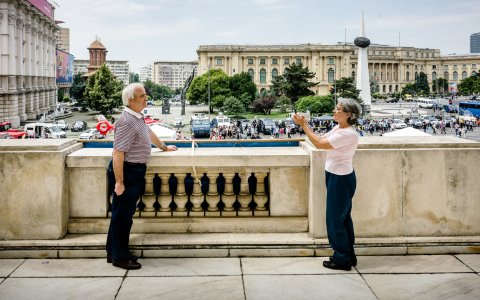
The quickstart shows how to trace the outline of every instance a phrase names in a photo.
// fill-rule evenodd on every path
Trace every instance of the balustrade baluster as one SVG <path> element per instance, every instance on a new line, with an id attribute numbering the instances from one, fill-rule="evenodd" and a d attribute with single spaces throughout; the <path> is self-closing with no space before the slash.
<path id="1" fill-rule="evenodd" d="M 207 173 L 207 174 L 210 179 L 209 191 L 208 192 L 206 196 L 206 200 L 208 204 L 208 207 L 206 212 L 205 213 L 206 216 L 220 216 L 220 211 L 218 207 L 218 204 L 220 200 L 220 195 L 219 197 L 217 185 L 216 183 L 217 175 L 216 173 Z"/>
<path id="2" fill-rule="evenodd" d="M 223 175 L 225 179 L 225 185 L 224 192 L 222 196 L 222 200 L 225 205 L 224 209 L 221 213 L 222 216 L 235 216 L 237 215 L 235 209 L 233 205 L 234 204 L 236 200 L 236 196 L 233 189 L 233 182 L 232 182 L 235 175 L 236 174 L 230 173 L 224 173 Z"/>
<path id="3" fill-rule="evenodd" d="M 179 216 L 184 217 L 188 216 L 188 212 L 186 206 L 186 205 L 188 201 L 188 197 L 185 191 L 185 182 L 186 174 L 178 174 L 174 176 L 178 177 L 177 178 L 177 191 L 174 197 L 174 201 L 177 206 L 177 207 L 173 213 L 173 216 Z"/>
<path id="4" fill-rule="evenodd" d="M 153 182 L 154 174 L 149 173 L 145 175 L 145 189 L 143 197 L 143 202 L 145 205 L 145 207 L 141 213 L 142 218 L 143 217 L 154 217 L 155 215 L 155 210 L 154 205 L 156 198 L 154 194 L 153 187 Z"/>
<path id="5" fill-rule="evenodd" d="M 249 174 L 247 173 L 241 172 L 243 173 L 239 173 L 241 180 L 240 188 L 240 192 L 238 196 L 238 200 L 241 206 L 240 207 L 238 212 L 238 216 L 250 216 L 254 215 L 249 205 L 252 199 L 252 195 L 250 194 L 249 189 L 248 180 Z"/>
<path id="6" fill-rule="evenodd" d="M 170 174 L 159 174 L 161 181 L 161 185 L 160 194 L 158 197 L 158 201 L 160 204 L 160 208 L 156 215 L 159 217 L 171 217 L 172 213 L 170 208 L 170 204 L 172 200 L 172 197 L 170 193 L 169 186 L 168 182 L 170 177 Z"/>
<path id="7" fill-rule="evenodd" d="M 254 211 L 254 215 L 257 216 L 269 216 L 269 212 L 266 207 L 265 205 L 267 202 L 268 198 L 265 192 L 265 178 L 267 174 L 268 173 L 261 172 L 257 172 L 259 173 L 255 173 L 255 175 L 257 179 L 256 191 L 254 196 L 254 200 L 256 204 L 255 210 Z"/>
<path id="8" fill-rule="evenodd" d="M 189 211 L 189 215 L 193 217 L 204 216 L 204 212 L 202 207 L 201 205 L 204 199 L 204 196 L 201 190 L 200 180 L 194 180 L 193 188 L 193 192 L 190 196 L 190 200 L 193 206 L 190 212 Z"/>

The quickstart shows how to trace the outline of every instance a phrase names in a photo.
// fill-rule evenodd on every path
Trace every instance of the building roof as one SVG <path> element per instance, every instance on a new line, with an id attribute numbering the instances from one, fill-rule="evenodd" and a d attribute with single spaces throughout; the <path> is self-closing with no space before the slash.
<path id="1" fill-rule="evenodd" d="M 89 49 L 106 49 L 106 47 L 97 39 L 93 41 L 88 48 Z"/>

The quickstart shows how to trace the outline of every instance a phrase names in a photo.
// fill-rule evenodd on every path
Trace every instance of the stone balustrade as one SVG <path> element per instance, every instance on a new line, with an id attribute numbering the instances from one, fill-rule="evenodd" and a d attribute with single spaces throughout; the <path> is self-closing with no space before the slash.
<path id="1" fill-rule="evenodd" d="M 301 142 L 300 146 L 290 147 L 183 148 L 175 152 L 161 152 L 155 148 L 147 167 L 145 186 L 134 221 L 133 233 L 307 233 L 314 238 L 325 238 L 325 203 L 324 164 L 327 152 L 315 149 L 309 142 Z M 419 237 L 435 240 L 447 237 L 480 236 L 480 186 L 478 182 L 480 143 L 449 137 L 363 137 L 353 161 L 358 181 L 352 212 L 357 238 L 376 238 Z M 109 222 L 109 192 L 106 175 L 106 167 L 111 157 L 112 150 L 107 148 L 87 148 L 73 140 L 0 140 L 0 204 L 0 239 L 58 239 L 69 233 L 106 233 Z"/>

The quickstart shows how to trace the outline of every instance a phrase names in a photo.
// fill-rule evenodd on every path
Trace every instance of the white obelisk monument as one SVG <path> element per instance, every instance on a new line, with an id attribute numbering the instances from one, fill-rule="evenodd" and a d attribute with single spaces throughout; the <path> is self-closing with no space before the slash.
<path id="1" fill-rule="evenodd" d="M 363 12 L 362 12 L 361 35 L 354 40 L 355 45 L 358 46 L 358 58 L 356 78 L 356 87 L 360 92 L 360 97 L 363 102 L 366 111 L 370 111 L 371 101 L 370 82 L 369 78 L 368 63 L 368 51 L 367 49 L 370 44 L 370 40 L 365 37 L 365 29 Z"/>

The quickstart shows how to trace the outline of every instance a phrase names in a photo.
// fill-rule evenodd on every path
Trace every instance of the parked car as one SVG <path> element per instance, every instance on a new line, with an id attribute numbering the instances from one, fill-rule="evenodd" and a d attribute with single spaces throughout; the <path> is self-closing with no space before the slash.
<path id="1" fill-rule="evenodd" d="M 73 132 L 78 132 L 83 131 L 87 129 L 87 123 L 84 121 L 77 121 L 72 125 L 71 130 Z"/>
<path id="2" fill-rule="evenodd" d="M 65 131 L 66 130 L 68 130 L 69 124 L 64 120 L 60 120 L 56 122 L 57 126 L 61 129 Z"/>
<path id="3" fill-rule="evenodd" d="M 80 134 L 79 139 L 101 139 L 105 137 L 96 129 L 89 129 Z"/>
<path id="4" fill-rule="evenodd" d="M 183 118 L 181 117 L 176 117 L 173 122 L 173 126 L 177 128 L 182 127 L 183 125 Z"/>
<path id="5" fill-rule="evenodd" d="M 394 121 L 396 129 L 402 129 L 408 127 L 406 123 L 399 119 L 395 119 L 392 121 Z"/>
<path id="6" fill-rule="evenodd" d="M 275 126 L 275 121 L 274 121 L 271 119 L 263 119 L 262 121 L 264 126 L 263 129 L 263 133 L 265 134 L 272 135 L 273 133 L 273 131 L 276 125 Z"/>

